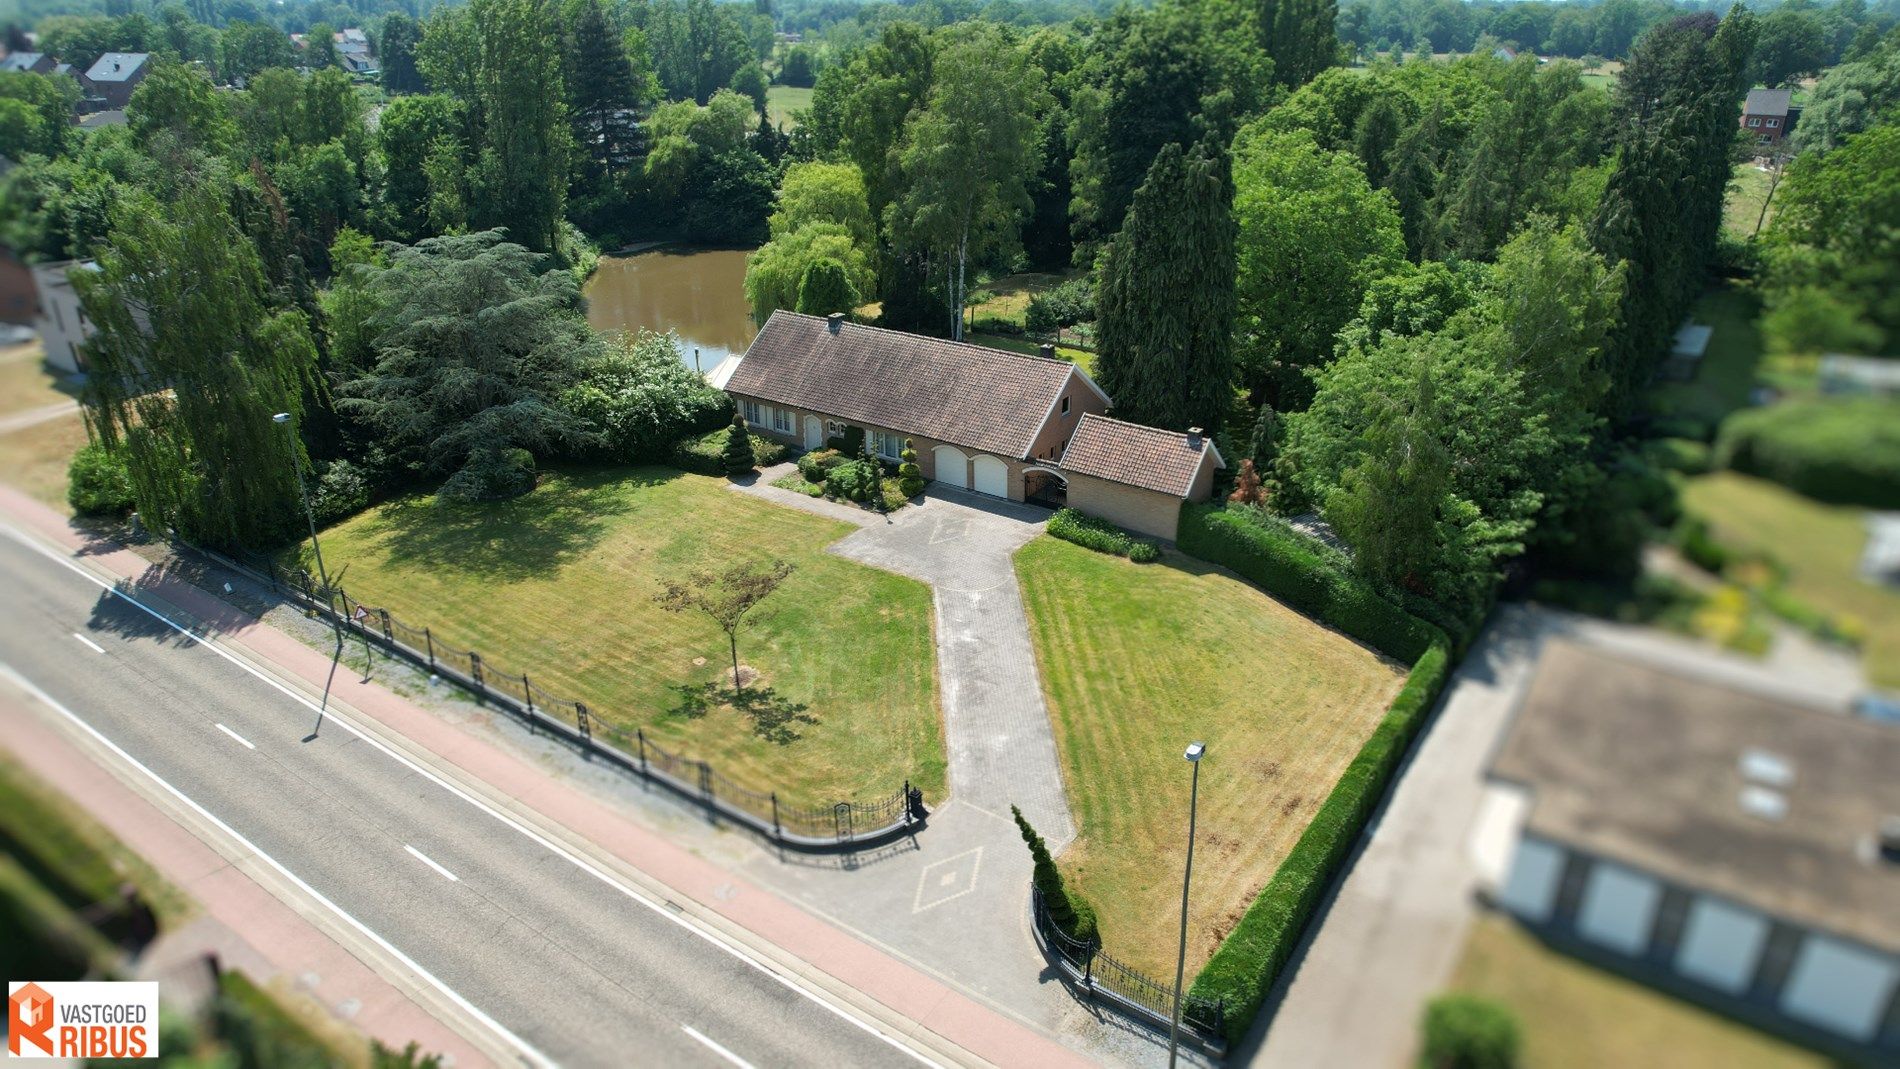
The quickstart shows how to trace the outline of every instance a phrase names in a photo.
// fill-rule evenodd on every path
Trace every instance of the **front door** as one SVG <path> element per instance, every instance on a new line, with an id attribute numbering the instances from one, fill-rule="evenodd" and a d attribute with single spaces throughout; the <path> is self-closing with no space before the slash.
<path id="1" fill-rule="evenodd" d="M 825 441 L 822 421 L 817 416 L 808 415 L 804 416 L 804 447 L 809 450 L 815 450 L 823 447 Z"/>

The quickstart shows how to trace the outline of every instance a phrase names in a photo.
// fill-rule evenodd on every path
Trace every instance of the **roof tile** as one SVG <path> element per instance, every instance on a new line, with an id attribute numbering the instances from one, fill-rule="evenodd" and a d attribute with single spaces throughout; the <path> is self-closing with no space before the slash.
<path id="1" fill-rule="evenodd" d="M 1192 447 L 1186 434 L 1085 413 L 1062 456 L 1061 466 L 1065 471 L 1088 475 L 1180 497 L 1187 497 L 1204 455 L 1213 448 L 1211 439 L 1203 435 L 1198 448 Z"/>

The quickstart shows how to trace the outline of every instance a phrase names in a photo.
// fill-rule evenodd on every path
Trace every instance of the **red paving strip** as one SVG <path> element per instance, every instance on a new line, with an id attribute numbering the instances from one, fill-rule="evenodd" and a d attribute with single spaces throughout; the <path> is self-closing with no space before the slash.
<path id="1" fill-rule="evenodd" d="M 554 823 L 586 839 L 704 908 L 729 920 L 982 1059 L 1004 1066 L 1090 1065 L 1090 1060 L 1029 1026 L 984 1005 L 790 903 L 638 825 L 600 801 L 371 682 L 363 683 L 352 673 L 338 673 L 330 693 L 361 714 Z M 199 620 L 212 623 L 217 640 L 320 690 L 330 675 L 331 661 L 326 655 L 193 586 L 165 577 L 145 558 L 74 529 L 67 519 L 10 487 L 0 486 L 0 512 L 111 575 L 124 578 Z"/>
<path id="2" fill-rule="evenodd" d="M 212 941 L 203 949 L 219 951 L 222 968 L 241 968 L 262 986 L 280 975 L 287 981 L 313 973 L 319 978 L 314 988 L 298 987 L 329 1008 L 355 998 L 361 1005 L 346 1023 L 398 1051 L 413 1039 L 423 1051 L 451 1054 L 457 1067 L 495 1064 L 448 1027 L 206 844 L 83 752 L 40 717 L 27 713 L 22 700 L 0 693 L 0 713 L 6 721 L 5 749 L 146 861 L 208 916 L 244 940 L 237 953 Z"/>

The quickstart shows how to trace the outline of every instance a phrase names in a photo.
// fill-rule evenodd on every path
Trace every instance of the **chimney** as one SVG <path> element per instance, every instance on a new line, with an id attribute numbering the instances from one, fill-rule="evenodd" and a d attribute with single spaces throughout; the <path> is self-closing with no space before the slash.
<path id="1" fill-rule="evenodd" d="M 1044 343 L 1040 345 L 1040 355 L 1046 359 L 1055 359 L 1055 346 L 1050 343 Z"/>
<path id="2" fill-rule="evenodd" d="M 834 312 L 827 315 L 827 321 L 828 331 L 832 334 L 839 334 L 845 319 L 845 313 L 841 312 Z"/>
<path id="3" fill-rule="evenodd" d="M 1190 427 L 1187 432 L 1187 447 L 1196 452 L 1200 452 L 1203 447 L 1203 432 L 1201 427 Z"/>

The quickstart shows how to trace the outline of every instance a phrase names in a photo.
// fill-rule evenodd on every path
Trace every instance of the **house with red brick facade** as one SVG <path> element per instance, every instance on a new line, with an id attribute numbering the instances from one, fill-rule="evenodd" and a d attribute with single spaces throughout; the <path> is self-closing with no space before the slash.
<path id="1" fill-rule="evenodd" d="M 752 429 L 796 448 L 821 449 L 853 427 L 861 428 L 876 455 L 895 463 L 908 439 L 924 477 L 944 486 L 1011 500 L 1067 505 L 1145 534 L 1174 539 L 1181 502 L 1210 497 L 1214 470 L 1225 465 L 1212 441 L 1198 431 L 1175 432 L 1108 418 L 1112 400 L 1080 367 L 1049 355 L 1035 357 L 848 322 L 842 314 L 820 317 L 775 311 L 746 352 L 714 369 L 710 381 L 730 394 Z"/>
<path id="2" fill-rule="evenodd" d="M 1740 126 L 1761 146 L 1778 145 L 1788 133 L 1799 111 L 1792 107 L 1792 90 L 1757 88 L 1749 91 L 1745 100 Z"/>

